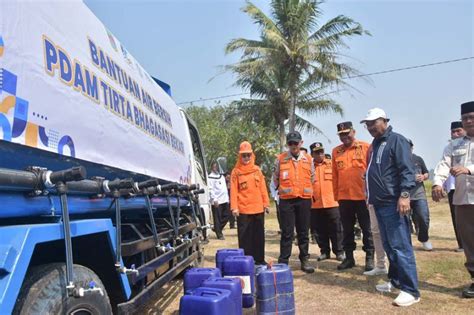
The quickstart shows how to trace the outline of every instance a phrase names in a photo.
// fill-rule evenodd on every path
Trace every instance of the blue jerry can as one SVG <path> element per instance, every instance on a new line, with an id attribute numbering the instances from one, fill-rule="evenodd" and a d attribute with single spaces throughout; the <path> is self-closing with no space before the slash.
<path id="1" fill-rule="evenodd" d="M 223 265 L 223 273 L 224 277 L 229 278 L 240 278 L 242 286 L 242 304 L 244 308 L 249 308 L 254 305 L 255 283 L 255 271 L 254 260 L 252 256 L 230 256 L 225 259 Z"/>
<path id="2" fill-rule="evenodd" d="M 286 264 L 276 264 L 272 265 L 258 267 L 256 272 L 257 290 L 256 305 L 257 303 L 257 314 L 261 315 L 280 314 L 290 315 L 295 313 L 294 289 L 292 272 Z"/>
<path id="3" fill-rule="evenodd" d="M 216 263 L 216 267 L 220 269 L 222 273 L 222 271 L 224 259 L 230 256 L 244 256 L 244 250 L 240 248 L 237 249 L 219 249 L 216 253 L 215 257 Z"/>
<path id="4" fill-rule="evenodd" d="M 229 290 L 216 288 L 199 287 L 195 289 L 191 294 L 182 296 L 180 302 L 180 306 L 179 315 L 220 315 L 224 314 L 233 315 L 238 315 L 234 311 L 230 297 L 231 293 Z"/>
<path id="5" fill-rule="evenodd" d="M 235 307 L 235 314 L 242 315 L 242 287 L 241 282 L 239 278 L 231 278 L 211 277 L 203 282 L 201 286 L 211 288 L 217 288 L 229 290 L 231 293 L 230 297 Z"/>
<path id="6" fill-rule="evenodd" d="M 205 280 L 213 276 L 216 277 L 221 277 L 221 271 L 216 268 L 191 268 L 185 273 L 184 278 L 184 294 L 190 294 L 192 290 L 193 290 L 201 286 L 201 283 Z"/>

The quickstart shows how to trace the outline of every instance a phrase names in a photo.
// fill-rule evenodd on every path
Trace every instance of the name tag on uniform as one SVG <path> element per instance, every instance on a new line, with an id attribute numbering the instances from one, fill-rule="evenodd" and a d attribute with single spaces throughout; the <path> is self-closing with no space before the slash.
<path id="1" fill-rule="evenodd" d="M 288 179 L 289 178 L 289 174 L 288 171 L 283 171 L 282 174 L 282 179 Z"/>

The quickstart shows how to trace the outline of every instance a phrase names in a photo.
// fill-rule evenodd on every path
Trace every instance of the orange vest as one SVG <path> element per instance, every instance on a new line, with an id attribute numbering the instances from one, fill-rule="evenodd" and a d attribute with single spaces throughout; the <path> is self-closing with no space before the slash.
<path id="1" fill-rule="evenodd" d="M 327 208 L 338 207 L 338 202 L 334 199 L 333 186 L 332 163 L 330 159 L 324 159 L 322 163 L 315 163 L 315 181 L 313 184 L 313 196 L 312 209 L 318 209 Z"/>
<path id="2" fill-rule="evenodd" d="M 356 140 L 351 147 L 347 148 L 343 145 L 340 145 L 332 150 L 332 156 L 333 180 L 334 195 L 337 200 L 366 200 L 365 187 L 365 174 L 367 167 L 367 153 L 369 146 L 369 144 L 365 142 Z"/>
<path id="3" fill-rule="evenodd" d="M 279 162 L 279 188 L 278 186 L 279 196 L 282 199 L 292 199 L 296 198 L 311 199 L 313 193 L 311 173 L 312 165 L 312 157 L 309 155 L 302 152 L 299 154 L 302 154 L 298 161 L 295 161 L 289 152 L 279 154 L 278 158 Z"/>

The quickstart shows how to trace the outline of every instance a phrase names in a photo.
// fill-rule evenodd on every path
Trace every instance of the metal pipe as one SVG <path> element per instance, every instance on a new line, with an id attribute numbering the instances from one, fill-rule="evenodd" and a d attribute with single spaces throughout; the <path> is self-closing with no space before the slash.
<path id="1" fill-rule="evenodd" d="M 62 182 L 57 182 L 56 185 L 60 198 L 61 203 L 62 221 L 63 233 L 64 233 L 66 264 L 66 286 L 69 295 L 72 295 L 74 287 L 73 262 L 72 247 L 70 228 L 69 214 L 67 199 L 67 194 L 66 196 L 67 189 L 66 185 Z"/>
<path id="2" fill-rule="evenodd" d="M 155 247 L 159 245 L 158 235 L 154 218 L 152 209 L 152 205 L 150 199 L 148 195 L 145 195 L 145 201 L 147 206 L 149 218 L 150 218 L 150 224 L 152 229 L 153 237 L 155 243 Z"/>

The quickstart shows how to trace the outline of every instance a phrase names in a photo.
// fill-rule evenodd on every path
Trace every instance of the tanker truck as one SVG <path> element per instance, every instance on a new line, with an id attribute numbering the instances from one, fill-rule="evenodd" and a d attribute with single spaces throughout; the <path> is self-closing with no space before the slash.
<path id="1" fill-rule="evenodd" d="M 137 61 L 84 3 L 77 1 L 0 1 L 0 314 L 131 314 L 150 301 L 160 288 L 188 268 L 201 264 L 209 210 L 207 190 L 207 172 L 202 143 L 196 125 L 172 99 L 170 86 L 147 73 Z"/>

